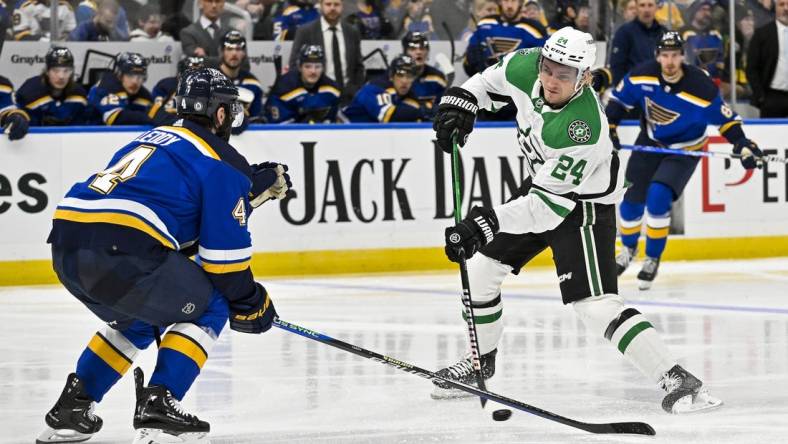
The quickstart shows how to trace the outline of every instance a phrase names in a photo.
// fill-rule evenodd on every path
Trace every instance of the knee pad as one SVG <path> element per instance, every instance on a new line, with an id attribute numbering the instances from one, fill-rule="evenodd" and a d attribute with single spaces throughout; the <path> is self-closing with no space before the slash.
<path id="1" fill-rule="evenodd" d="M 595 336 L 603 337 L 611 323 L 624 309 L 624 301 L 622 297 L 616 294 L 604 294 L 604 295 L 589 297 L 572 303 L 574 309 L 578 316 Z"/>
<path id="2" fill-rule="evenodd" d="M 500 296 L 500 288 L 503 281 L 506 277 L 512 271 L 512 267 L 501 263 L 482 254 L 475 254 L 467 263 L 468 276 L 472 298 L 474 305 L 489 302 Z"/>
<path id="3" fill-rule="evenodd" d="M 619 210 L 622 221 L 638 221 L 642 218 L 646 205 L 643 203 L 638 203 L 626 200 L 623 200 L 620 205 Z"/>

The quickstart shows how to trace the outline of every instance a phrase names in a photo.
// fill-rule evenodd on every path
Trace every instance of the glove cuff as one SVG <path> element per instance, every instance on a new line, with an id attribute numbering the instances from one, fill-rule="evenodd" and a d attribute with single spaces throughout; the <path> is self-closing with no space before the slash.
<path id="1" fill-rule="evenodd" d="M 478 102 L 475 96 L 471 92 L 459 87 L 450 87 L 441 98 L 439 105 L 440 108 L 452 108 L 461 110 L 475 115 L 478 111 Z"/>
<path id="2" fill-rule="evenodd" d="M 479 231 L 480 237 L 485 245 L 489 243 L 493 240 L 494 236 L 499 230 L 499 223 L 496 215 L 493 209 L 482 207 L 473 207 L 469 213 L 468 218 L 472 220 Z"/>

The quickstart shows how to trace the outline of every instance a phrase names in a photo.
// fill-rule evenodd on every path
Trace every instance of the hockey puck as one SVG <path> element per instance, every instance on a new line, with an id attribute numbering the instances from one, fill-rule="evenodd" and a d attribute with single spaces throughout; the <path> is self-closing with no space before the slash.
<path id="1" fill-rule="evenodd" d="M 504 421 L 508 420 L 511 416 L 512 415 L 512 411 L 508 409 L 501 409 L 493 411 L 492 415 L 492 419 L 496 421 Z"/>

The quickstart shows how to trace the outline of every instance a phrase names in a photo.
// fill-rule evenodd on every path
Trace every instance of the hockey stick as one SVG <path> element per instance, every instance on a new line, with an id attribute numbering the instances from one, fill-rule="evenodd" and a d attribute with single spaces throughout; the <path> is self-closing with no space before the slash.
<path id="1" fill-rule="evenodd" d="M 433 372 L 399 360 L 360 347 L 303 327 L 275 318 L 273 325 L 281 329 L 339 349 L 395 368 L 431 381 L 444 383 L 453 387 L 484 399 L 489 399 L 500 404 L 556 422 L 592 433 L 599 434 L 624 434 L 655 435 L 655 431 L 649 424 L 641 422 L 595 423 L 587 423 L 567 418 L 525 403 L 463 383 L 442 377 Z"/>
<path id="2" fill-rule="evenodd" d="M 634 145 L 622 145 L 621 148 L 627 150 L 638 152 L 643 152 L 661 154 L 668 154 L 681 155 L 693 157 L 706 157 L 710 158 L 715 157 L 740 159 L 742 156 L 738 154 L 715 151 L 690 151 L 678 149 L 673 149 L 661 147 Z M 766 162 L 788 163 L 788 159 L 775 155 L 763 155 L 762 160 Z"/>
<path id="3" fill-rule="evenodd" d="M 461 281 L 463 291 L 462 300 L 464 306 L 469 337 L 472 354 L 472 363 L 476 374 L 478 387 L 482 390 L 487 390 L 481 369 L 480 356 L 478 345 L 478 338 L 472 304 L 470 286 L 468 276 L 466 260 L 464 251 L 461 251 L 459 264 Z M 452 136 L 452 179 L 453 193 L 454 215 L 455 224 L 459 224 L 462 220 L 461 213 L 462 200 L 460 191 L 459 164 L 459 148 L 457 140 L 457 133 L 456 129 Z M 486 398 L 483 397 L 479 398 L 483 409 L 486 404 Z"/>
<path id="4" fill-rule="evenodd" d="M 450 62 L 452 69 L 451 73 L 447 73 L 447 87 L 451 86 L 455 78 L 456 73 L 454 72 L 453 67 L 455 62 L 456 52 L 454 37 L 448 24 L 443 20 L 441 24 L 446 33 L 447 33 L 450 45 Z"/>

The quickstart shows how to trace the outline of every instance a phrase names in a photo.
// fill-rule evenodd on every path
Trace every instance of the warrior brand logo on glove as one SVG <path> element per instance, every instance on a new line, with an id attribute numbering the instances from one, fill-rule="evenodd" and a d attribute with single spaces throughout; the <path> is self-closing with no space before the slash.
<path id="1" fill-rule="evenodd" d="M 588 124 L 581 120 L 575 120 L 569 125 L 568 130 L 569 138 L 578 143 L 586 143 L 591 137 L 591 130 Z"/>
<path id="2" fill-rule="evenodd" d="M 477 113 L 478 109 L 477 105 L 471 102 L 455 96 L 443 96 L 440 103 L 442 105 L 451 105 L 456 107 L 473 113 Z"/>
<path id="3" fill-rule="evenodd" d="M 474 220 L 477 224 L 481 230 L 484 236 L 487 244 L 493 240 L 494 234 L 492 229 L 487 222 L 487 220 L 482 216 L 477 216 Z"/>

